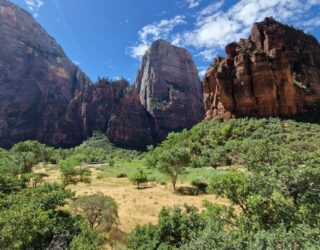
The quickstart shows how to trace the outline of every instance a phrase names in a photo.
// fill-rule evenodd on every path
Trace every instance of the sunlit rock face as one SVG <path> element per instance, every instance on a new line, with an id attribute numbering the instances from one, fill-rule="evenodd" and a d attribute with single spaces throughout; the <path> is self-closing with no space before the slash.
<path id="1" fill-rule="evenodd" d="M 219 117 L 224 118 L 250 116 L 255 117 L 278 116 L 292 116 L 309 112 L 318 113 L 320 97 L 320 46 L 318 42 L 313 36 L 305 34 L 301 31 L 282 24 L 271 18 L 267 18 L 262 22 L 254 24 L 250 37 L 242 40 L 238 43 L 232 43 L 226 46 L 226 58 L 217 57 L 206 73 L 204 80 L 204 98 L 206 114 L 206 118 Z"/>
<path id="2" fill-rule="evenodd" d="M 204 116 L 204 112 L 202 86 L 197 69 L 191 56 L 187 50 L 173 45 L 163 40 L 158 40 L 153 43 L 151 47 L 144 55 L 135 83 L 136 88 L 139 93 L 142 104 L 154 119 L 155 133 L 158 139 L 161 140 L 171 131 L 176 131 L 185 128 L 190 128 L 194 125 L 202 120 Z"/>
<path id="3" fill-rule="evenodd" d="M 80 90 L 89 83 L 89 79 L 68 59 L 60 46 L 46 32 L 40 25 L 36 23 L 32 16 L 18 7 L 5 0 L 0 0 L 0 111 L 0 146 L 4 147 L 8 147 L 19 141 L 29 139 L 36 139 L 49 144 L 53 144 L 52 137 L 56 127 L 56 123 L 63 115 L 70 101 L 76 94 Z"/>

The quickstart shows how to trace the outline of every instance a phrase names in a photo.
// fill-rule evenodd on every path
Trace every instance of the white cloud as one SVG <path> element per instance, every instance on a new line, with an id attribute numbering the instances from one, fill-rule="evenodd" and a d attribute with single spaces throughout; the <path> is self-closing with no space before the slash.
<path id="1" fill-rule="evenodd" d="M 79 66 L 81 63 L 79 61 L 75 60 L 71 61 L 77 66 Z"/>
<path id="2" fill-rule="evenodd" d="M 135 46 L 128 48 L 128 52 L 132 57 L 137 58 L 141 58 L 144 54 L 145 52 L 150 46 L 153 41 L 161 38 L 163 39 L 167 39 L 169 35 L 172 31 L 177 25 L 185 23 L 184 16 L 178 15 L 173 18 L 168 20 L 166 19 L 161 20 L 158 22 L 144 26 L 138 33 L 139 37 L 139 41 Z"/>
<path id="3" fill-rule="evenodd" d="M 311 28 L 318 27 L 320 26 L 320 18 L 318 17 L 314 17 L 316 18 L 312 18 L 303 22 L 302 25 L 308 28 L 311 27 Z"/>
<path id="4" fill-rule="evenodd" d="M 181 36 L 181 40 L 184 41 L 184 46 L 191 46 L 199 50 L 199 55 L 205 60 L 212 60 L 216 51 L 223 48 L 227 44 L 234 41 L 238 41 L 240 38 L 244 38 L 248 36 L 251 30 L 253 23 L 262 20 L 268 16 L 273 16 L 276 20 L 286 22 L 294 22 L 301 21 L 306 13 L 316 5 L 320 5 L 320 0 L 240 0 L 240 1 L 226 10 L 220 10 L 223 5 L 223 0 L 210 5 L 197 13 L 196 18 L 195 27 L 193 30 L 184 32 Z M 308 20 L 310 21 L 305 24 L 318 25 L 320 22 L 318 16 L 317 19 Z"/>
<path id="5" fill-rule="evenodd" d="M 198 6 L 199 6 L 201 0 L 185 0 L 188 7 L 188 8 L 192 9 L 190 8 L 194 8 Z"/>
<path id="6" fill-rule="evenodd" d="M 304 29 L 308 31 L 320 26 L 320 19 L 316 10 L 320 8 L 320 0 L 240 0 L 226 9 L 225 0 L 215 0 L 205 7 L 194 12 L 197 14 L 185 14 L 188 16 L 177 16 L 173 19 L 160 21 L 144 27 L 138 32 L 139 40 L 135 46 L 130 48 L 129 54 L 135 58 L 141 58 L 142 56 L 153 40 L 160 38 L 166 39 L 170 41 L 175 45 L 192 49 L 197 57 L 201 58 L 205 62 L 212 61 L 217 54 L 229 43 L 234 41 L 238 41 L 242 38 L 247 38 L 251 31 L 254 22 L 262 21 L 266 17 L 271 16 L 281 22 L 290 24 Z M 192 25 L 192 21 L 194 25 L 181 32 L 175 32 L 174 27 L 179 24 L 187 22 Z M 189 7 L 194 7 L 198 6 L 199 0 L 185 0 Z"/>
<path id="7" fill-rule="evenodd" d="M 44 4 L 44 0 L 25 0 L 25 2 L 30 11 L 32 12 L 35 17 L 37 17 L 40 9 L 43 5 Z"/>
<path id="8" fill-rule="evenodd" d="M 206 66 L 202 66 L 198 68 L 199 75 L 202 79 L 204 77 L 207 70 L 207 67 Z"/>

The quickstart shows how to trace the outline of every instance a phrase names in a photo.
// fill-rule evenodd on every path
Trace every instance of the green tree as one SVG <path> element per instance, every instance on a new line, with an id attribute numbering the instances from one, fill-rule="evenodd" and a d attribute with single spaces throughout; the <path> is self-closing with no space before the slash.
<path id="1" fill-rule="evenodd" d="M 19 175 L 17 174 L 21 173 L 21 167 L 19 163 L 15 161 L 14 156 L 8 151 L 0 148 L 0 174 L 2 174 L 14 176 Z"/>
<path id="2" fill-rule="evenodd" d="M 15 144 L 12 148 L 11 151 L 12 152 L 16 155 L 19 162 L 22 166 L 22 172 L 25 173 L 30 173 L 32 170 L 32 168 L 43 160 L 42 155 L 43 144 L 38 143 L 40 142 L 34 141 L 26 141 Z"/>
<path id="3" fill-rule="evenodd" d="M 170 178 L 174 191 L 176 188 L 176 183 L 179 176 L 180 175 L 184 172 L 186 167 L 190 162 L 190 155 L 188 150 L 184 148 L 174 148 L 172 149 L 163 151 L 159 156 L 158 159 L 158 166 L 159 170 Z"/>
<path id="4" fill-rule="evenodd" d="M 205 222 L 195 207 L 185 205 L 184 207 L 164 208 L 161 211 L 159 215 L 159 221 L 157 225 L 153 225 L 139 226 L 129 234 L 127 242 L 127 248 L 132 250 L 153 249 L 177 249 L 188 242 L 198 233 L 203 230 L 205 226 Z"/>
<path id="5" fill-rule="evenodd" d="M 82 215 L 88 221 L 90 228 L 94 228 L 103 231 L 110 231 L 112 227 L 116 225 L 118 221 L 118 207 L 116 203 L 112 197 L 103 195 L 102 193 L 98 193 L 93 195 L 85 196 L 81 196 L 76 199 L 71 205 L 72 209 L 77 213 Z"/>
<path id="6" fill-rule="evenodd" d="M 77 155 L 73 155 L 64 160 L 60 161 L 61 179 L 64 186 L 69 186 L 67 185 L 73 184 L 75 185 L 80 182 L 89 183 L 91 182 L 91 170 L 81 165 L 82 164 L 82 160 L 81 156 Z"/>
<path id="7" fill-rule="evenodd" d="M 138 169 L 138 172 L 134 174 L 134 175 L 129 178 L 132 183 L 138 186 L 136 187 L 139 189 L 140 189 L 140 185 L 144 183 L 147 183 L 148 181 L 147 175 L 146 174 L 142 169 Z"/>

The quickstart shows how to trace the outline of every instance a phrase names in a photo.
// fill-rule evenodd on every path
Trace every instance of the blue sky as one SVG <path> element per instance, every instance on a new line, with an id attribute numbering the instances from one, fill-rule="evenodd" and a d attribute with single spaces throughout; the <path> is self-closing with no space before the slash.
<path id="1" fill-rule="evenodd" d="M 114 78 L 122 76 L 133 82 L 140 63 L 141 56 L 154 39 L 162 38 L 180 46 L 187 48 L 192 54 L 201 75 L 217 54 L 224 55 L 223 48 L 228 42 L 237 41 L 241 38 L 246 38 L 250 32 L 253 22 L 260 21 L 267 16 L 272 16 L 279 21 L 295 26 L 313 34 L 320 41 L 320 0 L 219 0 L 215 1 L 209 0 L 10 0 L 31 13 L 36 19 L 58 42 L 64 49 L 69 58 L 79 65 L 82 70 L 95 82 L 99 76 Z"/>

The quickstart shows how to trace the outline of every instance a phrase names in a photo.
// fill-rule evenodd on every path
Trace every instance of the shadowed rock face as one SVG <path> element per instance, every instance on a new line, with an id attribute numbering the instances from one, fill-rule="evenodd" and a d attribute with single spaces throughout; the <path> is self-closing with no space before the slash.
<path id="1" fill-rule="evenodd" d="M 120 81 L 116 84 L 102 79 L 98 84 L 92 85 L 90 81 L 66 56 L 62 49 L 28 13 L 6 0 L 0 0 L 0 147 L 9 147 L 15 143 L 29 139 L 38 140 L 49 145 L 57 146 L 70 147 L 77 145 L 97 131 L 105 133 L 112 143 L 124 147 L 138 149 L 145 149 L 147 145 L 154 144 L 164 139 L 169 132 L 191 127 L 203 118 L 204 110 L 202 100 L 202 86 L 195 66 L 189 53 L 184 49 L 176 47 L 164 41 L 156 41 L 144 57 L 136 82 L 136 88 L 132 89 L 126 81 Z"/>
<path id="2" fill-rule="evenodd" d="M 317 112 L 320 99 L 320 46 L 317 40 L 312 36 L 304 34 L 303 32 L 277 22 L 271 18 L 266 18 L 263 22 L 254 24 L 250 37 L 242 40 L 238 43 L 232 43 L 226 46 L 226 58 L 217 57 L 212 66 L 208 69 L 204 81 L 204 99 L 207 119 L 218 116 L 224 118 L 250 116 L 256 117 L 275 116 L 291 116 L 311 112 Z"/>
<path id="3" fill-rule="evenodd" d="M 152 121 L 147 112 L 141 104 L 138 94 L 134 91 L 130 90 L 129 84 L 125 81 L 121 81 L 112 84 L 107 80 L 102 80 L 95 85 L 89 85 L 82 91 L 71 101 L 63 118 L 59 121 L 59 125 L 55 134 L 54 141 L 56 145 L 61 145 L 65 147 L 69 147 L 79 144 L 84 140 L 90 136 L 96 131 L 100 131 L 106 134 L 110 141 L 119 146 L 128 148 L 141 149 L 145 149 L 147 145 L 155 144 L 152 132 Z"/>
<path id="4" fill-rule="evenodd" d="M 46 33 L 42 27 L 35 22 L 32 16 L 16 6 L 5 0 L 0 0 L 0 35 L 1 39 L 0 54 L 0 146 L 8 147 L 19 141 L 29 139 L 36 139 L 53 145 L 52 137 L 55 132 L 56 123 L 64 113 L 70 101 L 78 91 L 88 84 L 89 80 L 66 56 L 60 46 Z"/>
<path id="5" fill-rule="evenodd" d="M 186 49 L 181 48 L 174 46 L 163 40 L 158 40 L 153 43 L 151 47 L 146 53 L 143 58 L 135 83 L 136 88 L 139 93 L 142 104 L 154 119 L 155 133 L 158 140 L 162 140 L 171 131 L 177 131 L 186 128 L 190 128 L 203 119 L 204 115 L 202 84 L 199 77 L 197 69 L 193 61 L 191 56 Z"/>

